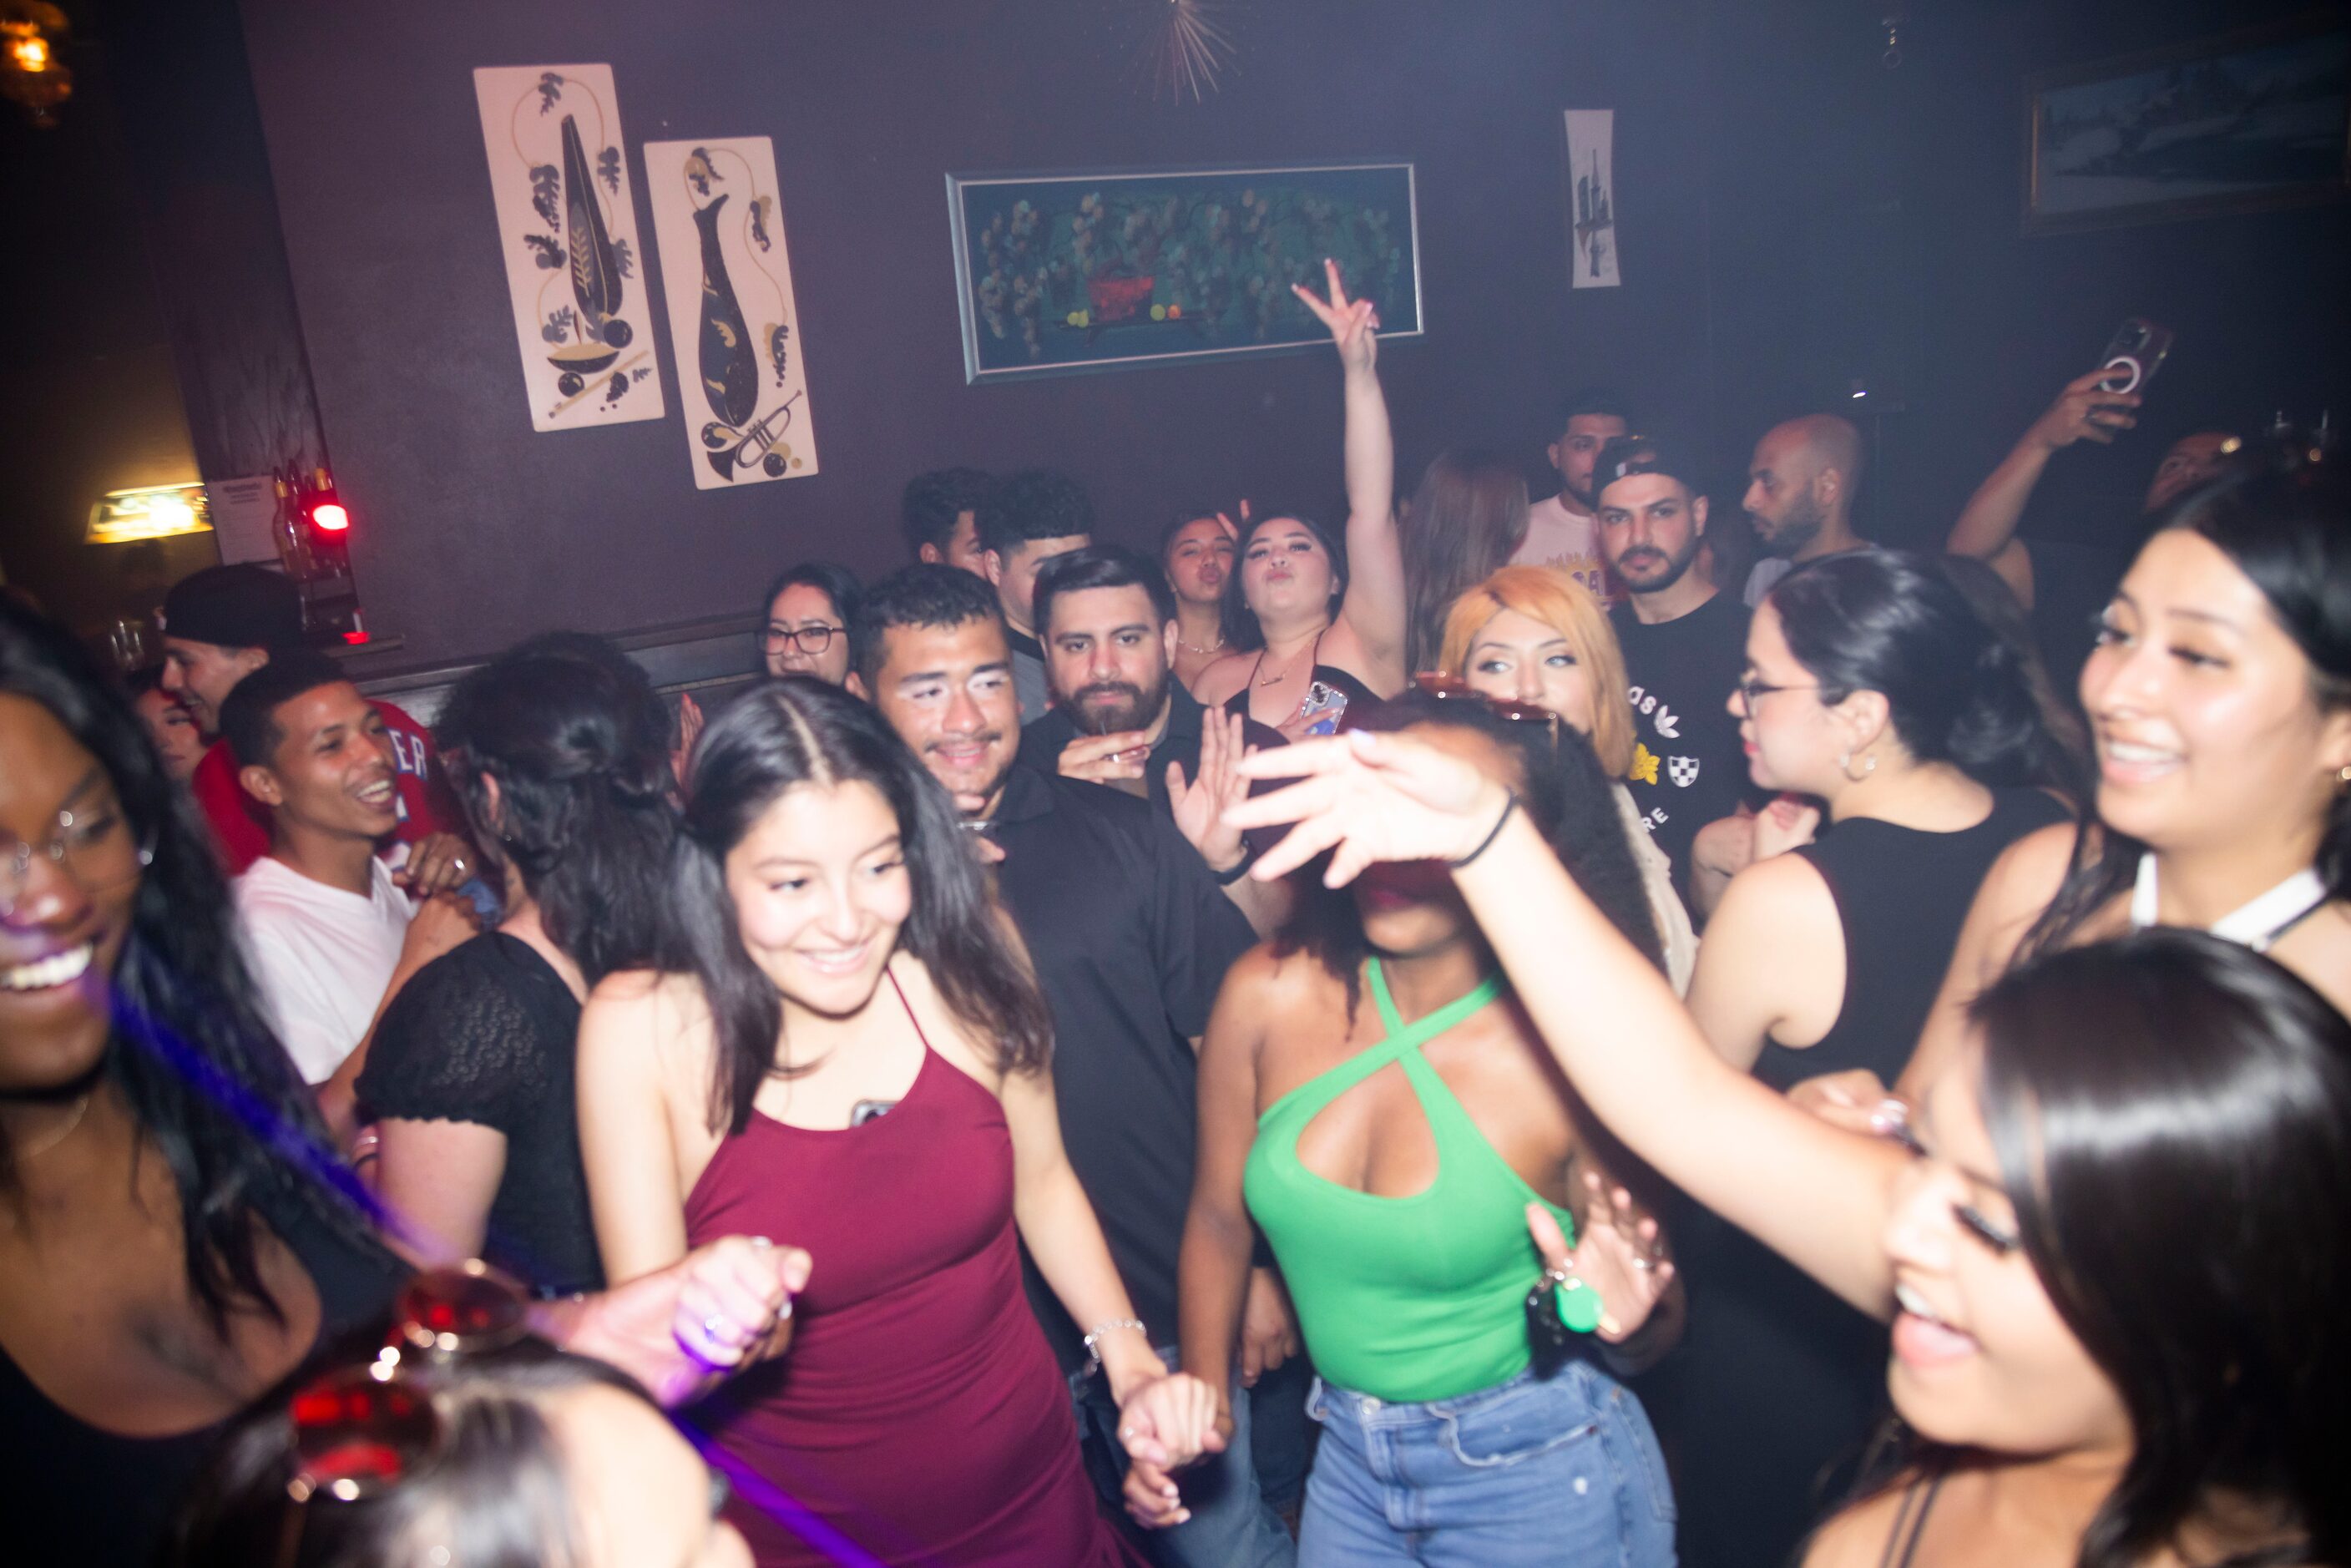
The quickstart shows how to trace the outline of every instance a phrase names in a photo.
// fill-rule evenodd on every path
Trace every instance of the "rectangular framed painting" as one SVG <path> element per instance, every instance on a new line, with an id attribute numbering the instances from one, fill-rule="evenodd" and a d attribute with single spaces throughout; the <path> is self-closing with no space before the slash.
<path id="1" fill-rule="evenodd" d="M 645 142 L 643 155 L 687 430 L 687 444 L 696 487 L 711 489 L 816 474 L 817 455 L 771 139 L 745 138 Z"/>
<path id="2" fill-rule="evenodd" d="M 2024 233 L 2040 234 L 2251 211 L 2343 198 L 2351 176 L 2351 22 L 2339 12 L 2033 77 L 2028 83 Z"/>
<path id="3" fill-rule="evenodd" d="M 504 262 L 533 429 L 542 432 L 661 418 L 664 413 L 649 299 L 637 260 L 642 254 L 611 69 L 608 64 L 478 68 L 474 76 Z"/>
<path id="4" fill-rule="evenodd" d="M 1414 165 L 1398 162 L 1184 172 L 947 176 L 967 382 L 1001 382 L 1060 372 L 1296 350 L 1328 344 L 1328 331 L 1290 292 L 1293 282 L 1321 287 L 1323 257 L 1336 259 L 1350 294 L 1375 300 L 1384 339 L 1423 334 Z"/>

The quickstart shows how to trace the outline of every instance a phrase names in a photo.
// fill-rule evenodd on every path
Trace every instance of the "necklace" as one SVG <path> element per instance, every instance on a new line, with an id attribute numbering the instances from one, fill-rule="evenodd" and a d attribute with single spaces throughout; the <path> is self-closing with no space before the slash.
<path id="1" fill-rule="evenodd" d="M 1193 644 L 1183 639 L 1179 632 L 1178 646 L 1182 651 L 1201 655 L 1212 654 L 1222 651 L 1226 645 L 1226 640 L 1220 632 L 1214 643 L 1205 647 Z"/>
<path id="2" fill-rule="evenodd" d="M 2219 920 L 2209 928 L 2210 934 L 2259 953 L 2266 952 L 2273 943 L 2329 901 L 2328 890 L 2314 868 L 2304 868 Z M 2158 925 L 2158 869 L 2154 855 L 2147 852 L 2139 862 L 2130 904 L 2130 920 L 2135 930 Z"/>
<path id="3" fill-rule="evenodd" d="M 17 1152 L 14 1157 L 20 1162 L 26 1162 L 42 1156 L 59 1145 L 78 1128 L 87 1111 L 95 1092 L 86 1092 L 78 1101 L 70 1117 L 63 1127 L 52 1134 L 37 1146 Z"/>
<path id="4" fill-rule="evenodd" d="M 1259 675 L 1257 672 L 1261 670 L 1265 660 L 1265 649 L 1259 649 L 1256 666 L 1252 672 L 1255 685 L 1260 686 L 1276 685 L 1292 672 L 1301 658 L 1309 658 L 1319 653 L 1320 632 L 1311 643 L 1290 659 L 1278 672 L 1271 675 Z"/>

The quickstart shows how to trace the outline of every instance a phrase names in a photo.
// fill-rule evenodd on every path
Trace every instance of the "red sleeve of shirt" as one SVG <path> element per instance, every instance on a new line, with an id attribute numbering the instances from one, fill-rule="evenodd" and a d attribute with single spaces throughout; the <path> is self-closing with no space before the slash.
<path id="1" fill-rule="evenodd" d="M 267 818 L 237 780 L 235 761 L 225 740 L 214 742 L 202 756 L 190 782 L 191 791 L 207 821 L 225 874 L 234 879 L 268 851 L 270 831 Z"/>

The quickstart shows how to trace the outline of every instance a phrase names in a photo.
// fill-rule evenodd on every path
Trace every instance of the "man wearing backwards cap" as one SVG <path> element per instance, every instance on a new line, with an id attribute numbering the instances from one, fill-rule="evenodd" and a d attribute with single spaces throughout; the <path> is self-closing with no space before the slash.
<path id="1" fill-rule="evenodd" d="M 1609 441 L 1594 465 L 1600 543 L 1604 560 L 1628 594 L 1610 613 L 1625 654 L 1638 745 L 1628 790 L 1687 899 L 1693 836 L 1702 825 L 1730 815 L 1750 789 L 1738 721 L 1728 713 L 1727 701 L 1744 667 L 1748 612 L 1736 595 L 1719 593 L 1701 556 L 1708 508 L 1699 468 L 1674 444 L 1637 434 Z"/>
<path id="2" fill-rule="evenodd" d="M 163 608 L 164 688 L 178 698 L 210 743 L 190 781 L 190 789 L 207 818 L 226 876 L 236 877 L 270 849 L 270 819 L 239 784 L 237 762 L 219 736 L 219 706 L 241 679 L 269 662 L 273 653 L 300 646 L 300 601 L 297 585 L 281 574 L 247 563 L 204 569 L 180 580 L 167 594 Z M 458 886 L 473 875 L 475 858 L 447 825 L 455 818 L 443 800 L 428 733 L 397 706 L 379 701 L 371 704 L 383 718 L 394 752 L 400 820 L 390 841 L 409 846 L 401 881 L 417 896 Z"/>

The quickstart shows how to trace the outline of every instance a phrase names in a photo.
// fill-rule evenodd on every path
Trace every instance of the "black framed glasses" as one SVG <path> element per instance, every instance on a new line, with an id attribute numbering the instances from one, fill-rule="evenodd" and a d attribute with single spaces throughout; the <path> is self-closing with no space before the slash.
<path id="1" fill-rule="evenodd" d="M 788 643 L 797 647 L 800 653 L 813 656 L 824 654 L 835 635 L 845 635 L 846 627 L 815 622 L 794 629 L 771 622 L 761 633 L 762 647 L 768 652 L 778 652 Z"/>
<path id="2" fill-rule="evenodd" d="M 1803 690 L 1815 691 L 1820 690 L 1819 682 L 1779 685 L 1764 682 L 1750 673 L 1742 674 L 1734 685 L 1744 706 L 1751 713 L 1762 696 L 1777 693 Z"/>

